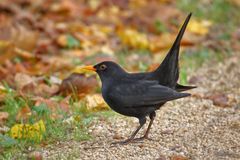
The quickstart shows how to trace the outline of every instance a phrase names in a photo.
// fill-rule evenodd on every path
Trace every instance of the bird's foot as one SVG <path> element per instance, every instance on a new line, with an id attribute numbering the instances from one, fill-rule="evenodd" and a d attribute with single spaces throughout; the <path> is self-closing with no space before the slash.
<path id="1" fill-rule="evenodd" d="M 116 144 L 122 145 L 126 145 L 132 142 L 132 143 L 136 142 L 140 142 L 146 139 L 147 140 L 151 141 L 154 139 L 152 139 L 147 136 L 143 136 L 143 137 L 132 139 L 128 139 L 124 141 L 120 141 L 111 143 L 113 145 L 118 145 Z"/>
<path id="2" fill-rule="evenodd" d="M 152 139 L 147 136 L 142 136 L 144 137 L 136 138 L 132 141 L 138 142 L 136 141 L 142 141 L 146 139 L 147 140 L 152 141 L 154 139 Z"/>
<path id="3" fill-rule="evenodd" d="M 132 142 L 134 140 L 132 139 L 128 139 L 123 141 L 113 142 L 110 144 L 114 145 L 118 145 L 116 144 L 122 145 L 126 145 Z"/>

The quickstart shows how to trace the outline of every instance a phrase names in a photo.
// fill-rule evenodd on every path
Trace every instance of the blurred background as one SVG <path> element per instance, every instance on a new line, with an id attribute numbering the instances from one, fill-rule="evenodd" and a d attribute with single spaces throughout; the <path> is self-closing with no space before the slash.
<path id="1" fill-rule="evenodd" d="M 192 11 L 193 14 L 182 41 L 180 63 L 181 67 L 180 84 L 195 83 L 202 80 L 195 75 L 201 68 L 208 69 L 208 65 L 215 66 L 231 57 L 239 57 L 240 43 L 240 0 L 180 0 L 176 1 L 170 0 L 0 0 L 0 115 L 1 139 L 0 143 L 3 147 L 0 152 L 11 157 L 12 149 L 21 148 L 14 145 L 25 146 L 35 144 L 50 143 L 66 137 L 66 133 L 70 133 L 68 138 L 89 139 L 87 128 L 93 116 L 109 116 L 114 113 L 107 111 L 108 107 L 101 98 L 100 91 L 100 84 L 95 74 L 79 71 L 78 67 L 82 65 L 93 64 L 106 60 L 116 61 L 129 71 L 133 72 L 142 71 L 151 71 L 159 65 L 174 41 L 177 34 L 187 15 Z M 74 123 L 75 121 L 79 123 L 62 127 L 64 123 Z M 23 130 L 23 123 L 27 124 L 27 130 Z M 236 64 L 240 58 L 235 58 Z"/>

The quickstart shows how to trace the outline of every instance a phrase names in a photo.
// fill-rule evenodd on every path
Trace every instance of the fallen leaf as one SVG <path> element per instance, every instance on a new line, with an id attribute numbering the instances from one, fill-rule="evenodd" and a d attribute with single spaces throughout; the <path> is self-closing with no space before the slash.
<path id="1" fill-rule="evenodd" d="M 32 125 L 30 124 L 16 124 L 11 128 L 10 132 L 10 136 L 15 139 L 26 139 L 36 141 L 41 141 L 46 130 L 45 125 L 43 121 L 44 120 L 40 120 Z"/>
<path id="2" fill-rule="evenodd" d="M 67 113 L 71 113 L 70 111 L 69 102 L 70 96 L 68 96 L 59 102 L 55 101 L 52 99 L 47 99 L 40 97 L 33 98 L 34 101 L 35 99 L 35 104 L 36 108 L 39 107 L 43 107 L 42 104 L 45 104 L 47 108 L 45 109 L 49 109 L 51 112 L 50 117 L 53 119 L 58 119 L 63 117 L 63 116 L 62 112 Z"/>
<path id="3" fill-rule="evenodd" d="M 46 83 L 44 80 L 44 76 L 40 77 L 36 77 L 23 73 L 17 73 L 15 76 L 14 80 L 15 82 L 14 87 L 16 87 L 18 92 L 23 96 L 34 96 L 49 97 L 53 95 L 59 91 L 59 85 L 54 84 L 50 85 L 46 84 Z"/>
<path id="4" fill-rule="evenodd" d="M 224 95 L 226 94 L 221 93 L 217 94 L 219 93 L 215 94 L 214 94 L 207 97 L 208 99 L 212 100 L 214 105 L 222 107 L 230 107 L 228 96 Z"/>
<path id="5" fill-rule="evenodd" d="M 135 30 L 131 29 L 125 29 L 121 31 L 118 31 L 118 35 L 120 38 L 123 44 L 124 44 L 130 47 L 140 49 L 148 49 L 149 47 L 149 41 L 147 35 L 143 33 L 141 33 Z"/>
<path id="6" fill-rule="evenodd" d="M 70 35 L 61 35 L 57 38 L 57 42 L 61 47 L 68 48 L 78 48 L 80 47 L 80 43 L 77 39 Z"/>
<path id="7" fill-rule="evenodd" d="M 34 93 L 35 96 L 48 97 L 52 96 L 53 95 L 59 91 L 59 85 L 51 84 L 53 85 L 48 85 L 44 83 L 42 83 L 38 85 L 33 89 Z"/>
<path id="8" fill-rule="evenodd" d="M 209 32 L 209 28 L 212 24 L 212 22 L 207 20 L 198 21 L 194 19 L 192 19 L 189 23 L 187 29 L 189 31 L 193 33 L 201 35 L 205 35 Z"/>
<path id="9" fill-rule="evenodd" d="M 0 112 L 0 126 L 2 126 L 8 118 L 9 117 L 9 113 L 7 112 Z"/>
<path id="10" fill-rule="evenodd" d="M 165 34 L 161 34 L 160 36 L 153 36 L 149 37 L 150 45 L 150 50 L 154 53 L 158 52 L 159 51 L 169 49 L 172 45 L 173 41 L 172 43 L 172 39 L 176 38 L 175 37 L 175 35 L 167 33 L 163 33 Z M 159 43 L 160 42 L 162 43 Z"/>
<path id="11" fill-rule="evenodd" d="M 15 76 L 14 81 L 15 79 L 16 88 L 19 90 L 21 90 L 23 87 L 32 83 L 34 83 L 35 79 L 34 81 L 34 78 L 26 74 L 22 73 L 17 73 Z"/>
<path id="12" fill-rule="evenodd" d="M 174 155 L 170 157 L 170 160 L 188 160 L 190 159 L 186 157 L 181 155 Z"/>
<path id="13" fill-rule="evenodd" d="M 4 100 L 5 98 L 5 94 L 6 96 L 7 91 L 6 87 L 1 84 L 0 85 L 0 102 Z"/>
<path id="14" fill-rule="evenodd" d="M 87 110 L 92 112 L 105 110 L 109 110 L 109 108 L 105 101 L 103 99 L 101 95 L 99 94 L 94 94 L 90 95 L 87 95 L 84 99 L 83 101 L 86 103 Z"/>
<path id="15" fill-rule="evenodd" d="M 21 122 L 19 121 L 23 122 L 27 122 L 27 121 L 31 115 L 32 115 L 31 110 L 28 106 L 23 106 L 25 107 L 22 107 L 19 111 L 16 116 L 16 121 Z"/>
<path id="16" fill-rule="evenodd" d="M 43 158 L 43 156 L 41 152 L 37 151 L 32 151 L 34 152 L 30 152 L 28 155 L 28 159 L 35 160 L 42 160 Z"/>
<path id="17" fill-rule="evenodd" d="M 27 59 L 32 59 L 36 57 L 31 53 L 27 51 L 16 47 L 15 49 L 14 47 L 14 52 L 21 57 Z"/>
<path id="18" fill-rule="evenodd" d="M 232 4 L 237 6 L 240 7 L 240 1 L 238 0 L 229 0 L 230 4 L 231 2 Z"/>
<path id="19" fill-rule="evenodd" d="M 0 40 L 0 57 L 1 55 L 0 64 L 6 63 L 5 62 L 8 60 L 10 60 L 15 57 L 15 55 L 11 53 L 13 53 L 13 50 L 14 46 L 11 42 L 3 40 Z"/>
<path id="20" fill-rule="evenodd" d="M 119 140 L 123 138 L 123 137 L 118 134 L 114 134 L 112 138 L 115 139 Z"/>
<path id="21" fill-rule="evenodd" d="M 38 38 L 39 38 L 39 33 L 30 29 L 29 29 L 24 26 L 19 24 L 15 25 L 14 24 L 10 24 L 10 26 L 5 26 L 9 28 L 9 36 L 7 40 L 11 42 L 16 47 L 23 50 L 31 52 L 32 51 L 33 51 L 36 46 Z"/>
<path id="22" fill-rule="evenodd" d="M 95 89 L 96 89 L 97 85 L 97 81 L 95 76 L 90 76 L 88 77 L 84 74 L 74 73 L 70 75 L 70 76 L 63 80 L 61 85 L 60 86 L 59 94 L 60 93 L 64 95 L 75 94 L 80 96 L 80 97 L 89 93 Z"/>
<path id="23" fill-rule="evenodd" d="M 69 102 L 69 98 L 70 100 L 71 96 L 68 96 L 66 97 L 62 100 L 61 100 L 59 104 L 61 106 L 59 106 L 61 110 L 65 112 L 65 113 L 69 113 L 70 111 Z"/>

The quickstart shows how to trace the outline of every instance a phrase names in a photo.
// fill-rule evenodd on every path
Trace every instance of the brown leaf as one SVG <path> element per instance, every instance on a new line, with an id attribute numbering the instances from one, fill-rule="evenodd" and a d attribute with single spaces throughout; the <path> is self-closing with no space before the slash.
<path id="1" fill-rule="evenodd" d="M 26 74 L 22 73 L 17 73 L 14 79 L 16 87 L 20 94 L 24 96 L 30 96 L 35 95 L 33 96 L 49 97 L 53 95 L 54 94 L 59 91 L 59 86 L 55 84 L 49 85 L 45 84 L 44 79 L 44 77 L 38 77 L 30 76 Z"/>
<path id="2" fill-rule="evenodd" d="M 32 59 L 36 57 L 31 53 L 25 50 L 23 50 L 19 48 L 15 47 L 14 50 L 15 53 L 21 57 L 25 59 Z"/>
<path id="3" fill-rule="evenodd" d="M 22 121 L 26 122 L 31 115 L 32 113 L 31 114 L 31 110 L 27 105 L 23 107 L 22 107 L 17 114 L 16 119 L 18 121 Z"/>
<path id="4" fill-rule="evenodd" d="M 176 36 L 168 33 L 165 33 L 159 36 L 154 36 L 150 37 L 150 50 L 154 52 L 155 52 L 166 49 L 170 48 L 172 45 L 172 39 L 176 38 L 174 37 Z M 158 43 L 161 42 L 163 43 Z"/>
<path id="5" fill-rule="evenodd" d="M 6 63 L 5 62 L 8 60 L 10 60 L 14 57 L 16 56 L 13 54 L 12 54 L 14 46 L 13 44 L 8 41 L 0 40 L 0 57 L 1 55 L 0 64 Z M 1 29 L 0 31 L 1 33 Z"/>
<path id="6" fill-rule="evenodd" d="M 40 84 L 33 89 L 35 90 L 34 95 L 36 96 L 49 97 L 53 95 L 59 91 L 59 86 L 54 84 L 50 86 L 46 84 L 42 83 Z"/>
<path id="7" fill-rule="evenodd" d="M 39 35 L 39 33 L 26 28 L 22 25 L 15 25 L 11 23 L 10 24 L 5 26 L 7 29 L 5 30 L 9 33 L 6 39 L 6 41 L 8 41 L 15 45 L 14 46 L 23 50 L 30 51 L 31 53 L 36 46 Z"/>
<path id="8" fill-rule="evenodd" d="M 31 160 L 42 160 L 43 158 L 43 156 L 41 152 L 37 151 L 32 151 L 34 152 L 30 152 L 28 155 L 28 159 Z"/>
<path id="9" fill-rule="evenodd" d="M 86 75 L 77 73 L 74 73 L 62 81 L 62 83 L 60 87 L 60 92 L 58 92 L 64 95 L 75 94 L 76 94 L 80 96 L 84 95 L 89 93 L 95 89 L 97 85 L 97 81 L 95 76 L 93 76 L 87 77 Z"/>
<path id="10" fill-rule="evenodd" d="M 70 113 L 70 109 L 68 101 L 69 101 L 70 96 L 68 97 L 67 97 L 61 101 L 59 102 L 57 102 L 51 99 L 46 99 L 39 97 L 32 99 L 36 101 L 35 104 L 35 106 L 38 106 L 43 103 L 44 104 L 48 105 L 47 106 L 51 111 L 51 118 L 55 119 L 60 118 L 62 118 L 63 115 L 60 112 L 59 114 L 59 110 L 64 112 L 66 113 Z"/>
<path id="11" fill-rule="evenodd" d="M 131 15 L 130 13 L 128 17 L 127 15 L 124 23 L 127 25 L 131 24 L 133 26 L 138 28 L 142 28 L 147 29 L 151 32 L 156 32 L 156 26 L 155 28 L 153 24 L 158 20 L 161 21 L 165 26 L 166 24 L 166 28 L 168 28 L 172 27 L 172 25 L 168 25 L 171 20 L 172 19 L 176 20 L 176 17 L 181 17 L 181 13 L 177 8 L 172 6 L 173 5 L 161 4 L 157 3 L 160 1 L 145 1 L 146 4 L 142 4 L 143 6 L 138 8 L 137 10 L 132 10 Z M 136 1 L 135 2 L 141 3 L 144 1 Z"/>
<path id="12" fill-rule="evenodd" d="M 9 117 L 9 113 L 7 112 L 0 112 L 0 126 L 2 126 L 8 118 Z"/>
<path id="13" fill-rule="evenodd" d="M 170 157 L 170 160 L 188 160 L 190 159 L 186 157 L 181 155 L 174 155 Z"/>
<path id="14" fill-rule="evenodd" d="M 67 113 L 70 111 L 69 102 L 69 100 L 71 96 L 68 96 L 62 100 L 59 105 L 60 105 L 61 110 Z"/>
<path id="15" fill-rule="evenodd" d="M 130 47 L 140 49 L 148 49 L 150 43 L 149 43 L 147 35 L 143 33 L 141 33 L 136 30 L 125 28 L 123 29 L 125 30 L 122 30 L 118 31 L 118 35 L 120 38 L 123 44 L 124 44 Z"/>
<path id="16" fill-rule="evenodd" d="M 208 99 L 212 100 L 214 105 L 222 107 L 230 107 L 228 96 L 222 93 L 218 93 L 214 94 L 208 97 Z"/>
<path id="17" fill-rule="evenodd" d="M 123 138 L 123 137 L 118 134 L 114 134 L 113 137 L 113 139 L 115 139 L 119 140 Z"/>
<path id="18" fill-rule="evenodd" d="M 18 73 L 16 74 L 14 79 L 16 84 L 16 88 L 20 90 L 25 86 L 30 84 L 34 82 L 34 78 L 26 74 L 22 73 Z"/>
<path id="19" fill-rule="evenodd" d="M 193 33 L 201 35 L 205 35 L 209 32 L 209 28 L 212 24 L 212 22 L 206 20 L 200 21 L 198 21 L 194 19 L 193 19 L 189 22 L 189 26 L 188 24 L 187 30 Z"/>
<path id="20" fill-rule="evenodd" d="M 85 101 L 87 109 L 87 110 L 92 112 L 96 111 L 109 110 L 109 108 L 105 101 L 103 99 L 101 95 L 99 94 L 93 94 L 91 95 L 87 95 L 84 99 L 83 101 Z"/>

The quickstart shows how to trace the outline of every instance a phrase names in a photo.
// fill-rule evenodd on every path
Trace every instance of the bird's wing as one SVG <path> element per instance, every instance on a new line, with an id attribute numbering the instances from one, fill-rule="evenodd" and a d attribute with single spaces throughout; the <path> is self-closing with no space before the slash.
<path id="1" fill-rule="evenodd" d="M 150 81 L 140 80 L 142 81 L 137 81 L 129 83 L 123 84 L 113 87 L 109 93 L 109 97 L 111 100 L 113 102 L 124 107 L 133 107 L 144 106 L 155 105 L 180 98 L 185 97 L 191 95 L 187 93 L 180 93 L 170 88 L 160 85 L 159 85 L 157 81 Z"/>

